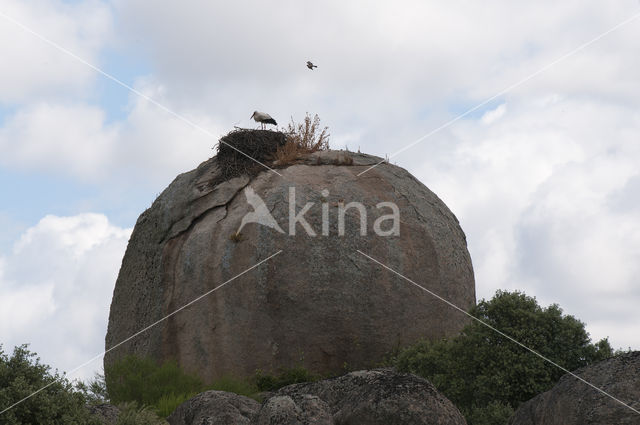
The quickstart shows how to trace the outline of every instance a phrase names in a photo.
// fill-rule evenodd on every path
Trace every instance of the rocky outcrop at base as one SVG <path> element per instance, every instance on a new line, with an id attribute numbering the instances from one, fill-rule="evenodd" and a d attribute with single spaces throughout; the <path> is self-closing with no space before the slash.
<path id="1" fill-rule="evenodd" d="M 235 424 L 268 425 L 399 425 L 409 424 L 418 425 L 436 424 L 441 425 L 465 425 L 466 421 L 456 407 L 426 380 L 411 374 L 403 374 L 390 369 L 377 369 L 353 372 L 343 376 L 311 383 L 295 384 L 282 388 L 263 402 L 262 406 L 251 399 L 233 394 L 211 391 L 201 394 L 179 406 L 168 419 L 170 425 L 200 425 Z"/>
<path id="2" fill-rule="evenodd" d="M 640 365 L 640 350 L 617 356 L 580 369 L 573 373 L 631 407 L 631 409 L 583 382 L 568 374 L 563 376 L 557 384 L 550 390 L 537 396 L 521 405 L 508 423 L 512 425 L 640 425 Z"/>
<path id="3" fill-rule="evenodd" d="M 313 424 L 332 425 L 355 425 L 359 424 L 378 425 L 428 424 L 455 425 L 467 424 L 465 419 L 452 402 L 438 392 L 430 382 L 415 375 L 398 373 L 391 369 L 378 369 L 353 372 L 343 376 L 312 383 L 290 385 L 279 390 L 276 395 L 263 404 L 258 416 L 257 425 Z M 273 399 L 278 399 L 279 405 L 286 406 L 287 420 L 280 420 L 282 410 L 273 408 Z M 297 422 L 291 420 L 297 412 Z"/>

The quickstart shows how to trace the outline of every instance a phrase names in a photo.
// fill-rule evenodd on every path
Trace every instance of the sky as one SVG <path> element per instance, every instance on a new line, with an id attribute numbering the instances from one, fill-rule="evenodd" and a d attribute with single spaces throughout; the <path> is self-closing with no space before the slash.
<path id="1" fill-rule="evenodd" d="M 449 206 L 465 231 L 475 271 L 477 299 L 491 298 L 497 289 L 524 291 L 545 306 L 554 303 L 584 322 L 593 340 L 607 337 L 615 348 L 640 349 L 640 165 L 640 20 L 638 0 L 513 2 L 505 0 L 469 1 L 288 1 L 184 2 L 127 0 L 0 0 L 0 343 L 6 353 L 25 342 L 51 367 L 68 372 L 103 351 L 111 295 L 126 245 L 137 218 L 177 174 L 188 171 L 212 156 L 217 139 L 236 126 L 249 127 L 252 110 L 267 111 L 282 124 L 317 113 L 330 130 L 332 147 L 361 151 L 383 157 L 411 172 Z M 102 367 L 100 358 L 68 376 L 85 380 Z M 145 99 L 142 94 L 198 126 L 200 130 Z M 87 63 L 136 90 L 137 94 L 110 79 Z M 309 59 L 319 66 L 311 72 L 304 65 Z"/>

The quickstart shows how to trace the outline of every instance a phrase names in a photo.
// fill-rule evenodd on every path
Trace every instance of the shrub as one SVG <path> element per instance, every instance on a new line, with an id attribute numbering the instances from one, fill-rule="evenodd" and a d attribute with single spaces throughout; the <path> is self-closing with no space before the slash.
<path id="1" fill-rule="evenodd" d="M 317 114 L 312 119 L 307 113 L 303 123 L 295 123 L 292 119 L 285 131 L 287 135 L 287 143 L 279 147 L 273 156 L 274 164 L 281 165 L 286 165 L 292 163 L 302 155 L 312 153 L 321 150 L 329 150 L 329 138 L 328 127 L 320 128 L 320 120 Z"/>
<path id="2" fill-rule="evenodd" d="M 41 364 L 39 358 L 28 350 L 26 344 L 14 348 L 13 354 L 10 358 L 3 351 L 0 344 L 0 412 L 24 398 L 46 386 L 46 388 L 12 408 L 0 414 L 0 423 L 7 425 L 36 424 L 52 424 L 71 425 L 100 424 L 97 418 L 91 416 L 85 406 L 86 400 L 82 392 L 74 390 L 73 386 L 64 376 L 59 375 L 57 371 L 51 374 L 49 366 Z"/>
<path id="3" fill-rule="evenodd" d="M 130 355 L 125 357 L 107 368 L 105 372 L 107 393 L 112 403 L 117 404 L 127 402 L 135 402 L 141 406 L 155 406 L 160 399 L 165 396 L 197 393 L 204 390 L 204 384 L 199 378 L 188 374 L 182 371 L 174 360 L 159 365 L 151 358 L 142 358 Z"/>
<path id="4" fill-rule="evenodd" d="M 242 241 L 243 239 L 243 235 L 240 233 L 235 232 L 237 233 L 233 233 L 229 236 L 229 240 L 235 243 L 238 243 Z"/>
<path id="5" fill-rule="evenodd" d="M 209 390 L 231 392 L 258 400 L 260 391 L 274 391 L 286 385 L 317 380 L 319 376 L 313 374 L 303 367 L 296 367 L 289 369 L 285 369 L 274 375 L 268 374 L 258 371 L 252 379 L 244 380 L 226 376 L 206 385 L 198 378 L 182 371 L 175 361 L 159 364 L 152 359 L 133 356 L 126 356 L 107 368 L 105 385 L 103 375 L 97 375 L 92 384 L 83 384 L 85 388 L 91 387 L 99 389 L 107 386 L 109 400 L 120 407 L 124 404 L 128 406 L 143 406 L 151 410 L 161 417 L 167 417 L 182 403 L 202 392 Z"/>
<path id="6" fill-rule="evenodd" d="M 134 402 L 129 403 L 123 403 L 118 406 L 120 411 L 116 425 L 165 425 L 168 423 L 163 419 L 161 418 L 155 413 L 148 408 L 144 407 L 140 407 Z"/>
<path id="7" fill-rule="evenodd" d="M 162 396 L 155 404 L 153 407 L 157 415 L 163 417 L 167 417 L 174 412 L 177 407 L 184 402 L 194 397 L 199 393 L 194 392 L 193 393 L 175 394 L 170 394 Z"/>
<path id="8" fill-rule="evenodd" d="M 286 131 L 288 141 L 296 144 L 301 149 L 309 153 L 329 149 L 329 138 L 328 127 L 325 126 L 320 132 L 320 119 L 316 113 L 312 119 L 307 113 L 303 122 L 304 123 L 295 123 L 292 118 Z"/>
<path id="9" fill-rule="evenodd" d="M 394 362 L 399 370 L 415 373 L 428 379 L 460 409 L 470 425 L 505 423 L 510 410 L 517 408 L 519 404 L 552 387 L 565 372 L 547 362 L 478 322 L 474 321 L 465 327 L 460 335 L 452 339 L 432 342 L 422 341 L 402 351 Z M 471 314 L 560 365 L 570 371 L 611 356 L 613 352 L 606 338 L 592 345 L 582 322 L 569 315 L 564 316 L 558 305 L 541 308 L 535 299 L 519 292 L 508 292 L 498 291 L 490 301 L 483 300 L 471 310 Z"/>
<path id="10" fill-rule="evenodd" d="M 198 394 L 208 390 L 214 390 L 230 392 L 251 397 L 255 397 L 258 391 L 256 385 L 246 380 L 241 380 L 230 377 L 223 377 L 206 386 L 201 379 L 185 372 L 179 367 L 175 361 L 171 361 L 160 364 L 149 358 L 142 358 L 135 356 L 127 356 L 108 367 L 106 375 L 106 385 L 110 401 L 115 404 L 133 403 L 137 406 L 144 406 L 150 408 L 160 416 L 165 417 L 169 415 L 182 403 Z"/>
<path id="11" fill-rule="evenodd" d="M 281 166 L 290 164 L 296 161 L 302 155 L 307 152 L 302 149 L 294 142 L 288 141 L 285 145 L 277 149 L 273 156 L 274 161 L 274 165 Z"/>
<path id="12" fill-rule="evenodd" d="M 301 366 L 283 370 L 276 375 L 265 374 L 261 371 L 258 371 L 255 376 L 256 387 L 261 391 L 275 391 L 285 386 L 297 383 L 310 382 L 317 381 L 320 377 L 319 377 Z"/>
<path id="13" fill-rule="evenodd" d="M 506 424 L 514 413 L 514 409 L 507 404 L 499 401 L 493 401 L 484 406 L 474 406 L 471 411 L 467 419 L 469 424 L 478 425 L 487 425 Z"/>
<path id="14" fill-rule="evenodd" d="M 80 381 L 76 382 L 75 385 L 76 389 L 83 394 L 88 404 L 100 404 L 109 402 L 104 375 L 96 373 L 93 378 L 86 382 Z"/>
<path id="15" fill-rule="evenodd" d="M 259 390 L 257 386 L 251 382 L 247 380 L 241 380 L 231 377 L 223 377 L 215 381 L 211 384 L 207 386 L 207 390 L 214 390 L 221 391 L 230 392 L 249 397 L 254 397 Z"/>

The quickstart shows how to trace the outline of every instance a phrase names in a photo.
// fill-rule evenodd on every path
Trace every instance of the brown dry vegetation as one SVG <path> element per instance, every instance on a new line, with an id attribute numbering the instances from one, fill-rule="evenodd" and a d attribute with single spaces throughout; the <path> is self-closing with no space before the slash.
<path id="1" fill-rule="evenodd" d="M 317 114 L 312 118 L 307 113 L 302 123 L 294 123 L 293 118 L 286 129 L 287 141 L 284 145 L 278 147 L 277 151 L 273 154 L 274 164 L 279 166 L 291 164 L 303 155 L 315 152 L 321 150 L 329 150 L 329 138 L 328 127 L 321 128 L 320 123 L 320 119 Z"/>
<path id="2" fill-rule="evenodd" d="M 209 184 L 213 186 L 229 179 L 243 175 L 253 177 L 271 166 L 278 167 L 285 166 L 293 163 L 302 156 L 321 150 L 329 150 L 329 138 L 328 127 L 320 128 L 320 118 L 316 115 L 312 118 L 307 114 L 302 123 L 295 123 L 292 119 L 287 128 L 280 131 L 243 129 L 237 128 L 221 138 L 217 148 L 217 156 L 220 172 Z"/>
<path id="3" fill-rule="evenodd" d="M 243 237 L 241 233 L 232 233 L 229 238 L 229 240 L 235 243 L 238 243 L 242 241 L 243 239 Z"/>

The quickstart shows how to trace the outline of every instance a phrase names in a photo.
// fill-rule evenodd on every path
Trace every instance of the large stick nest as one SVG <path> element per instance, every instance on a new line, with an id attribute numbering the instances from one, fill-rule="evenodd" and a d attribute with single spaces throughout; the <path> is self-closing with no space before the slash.
<path id="1" fill-rule="evenodd" d="M 264 166 L 255 161 L 268 165 L 273 161 L 274 155 L 278 148 L 286 144 L 287 138 L 285 134 L 277 131 L 261 130 L 237 129 L 229 133 L 221 138 L 217 148 L 217 155 L 218 165 L 221 172 L 220 181 L 225 181 L 245 174 L 252 178 L 260 172 L 266 170 Z"/>

